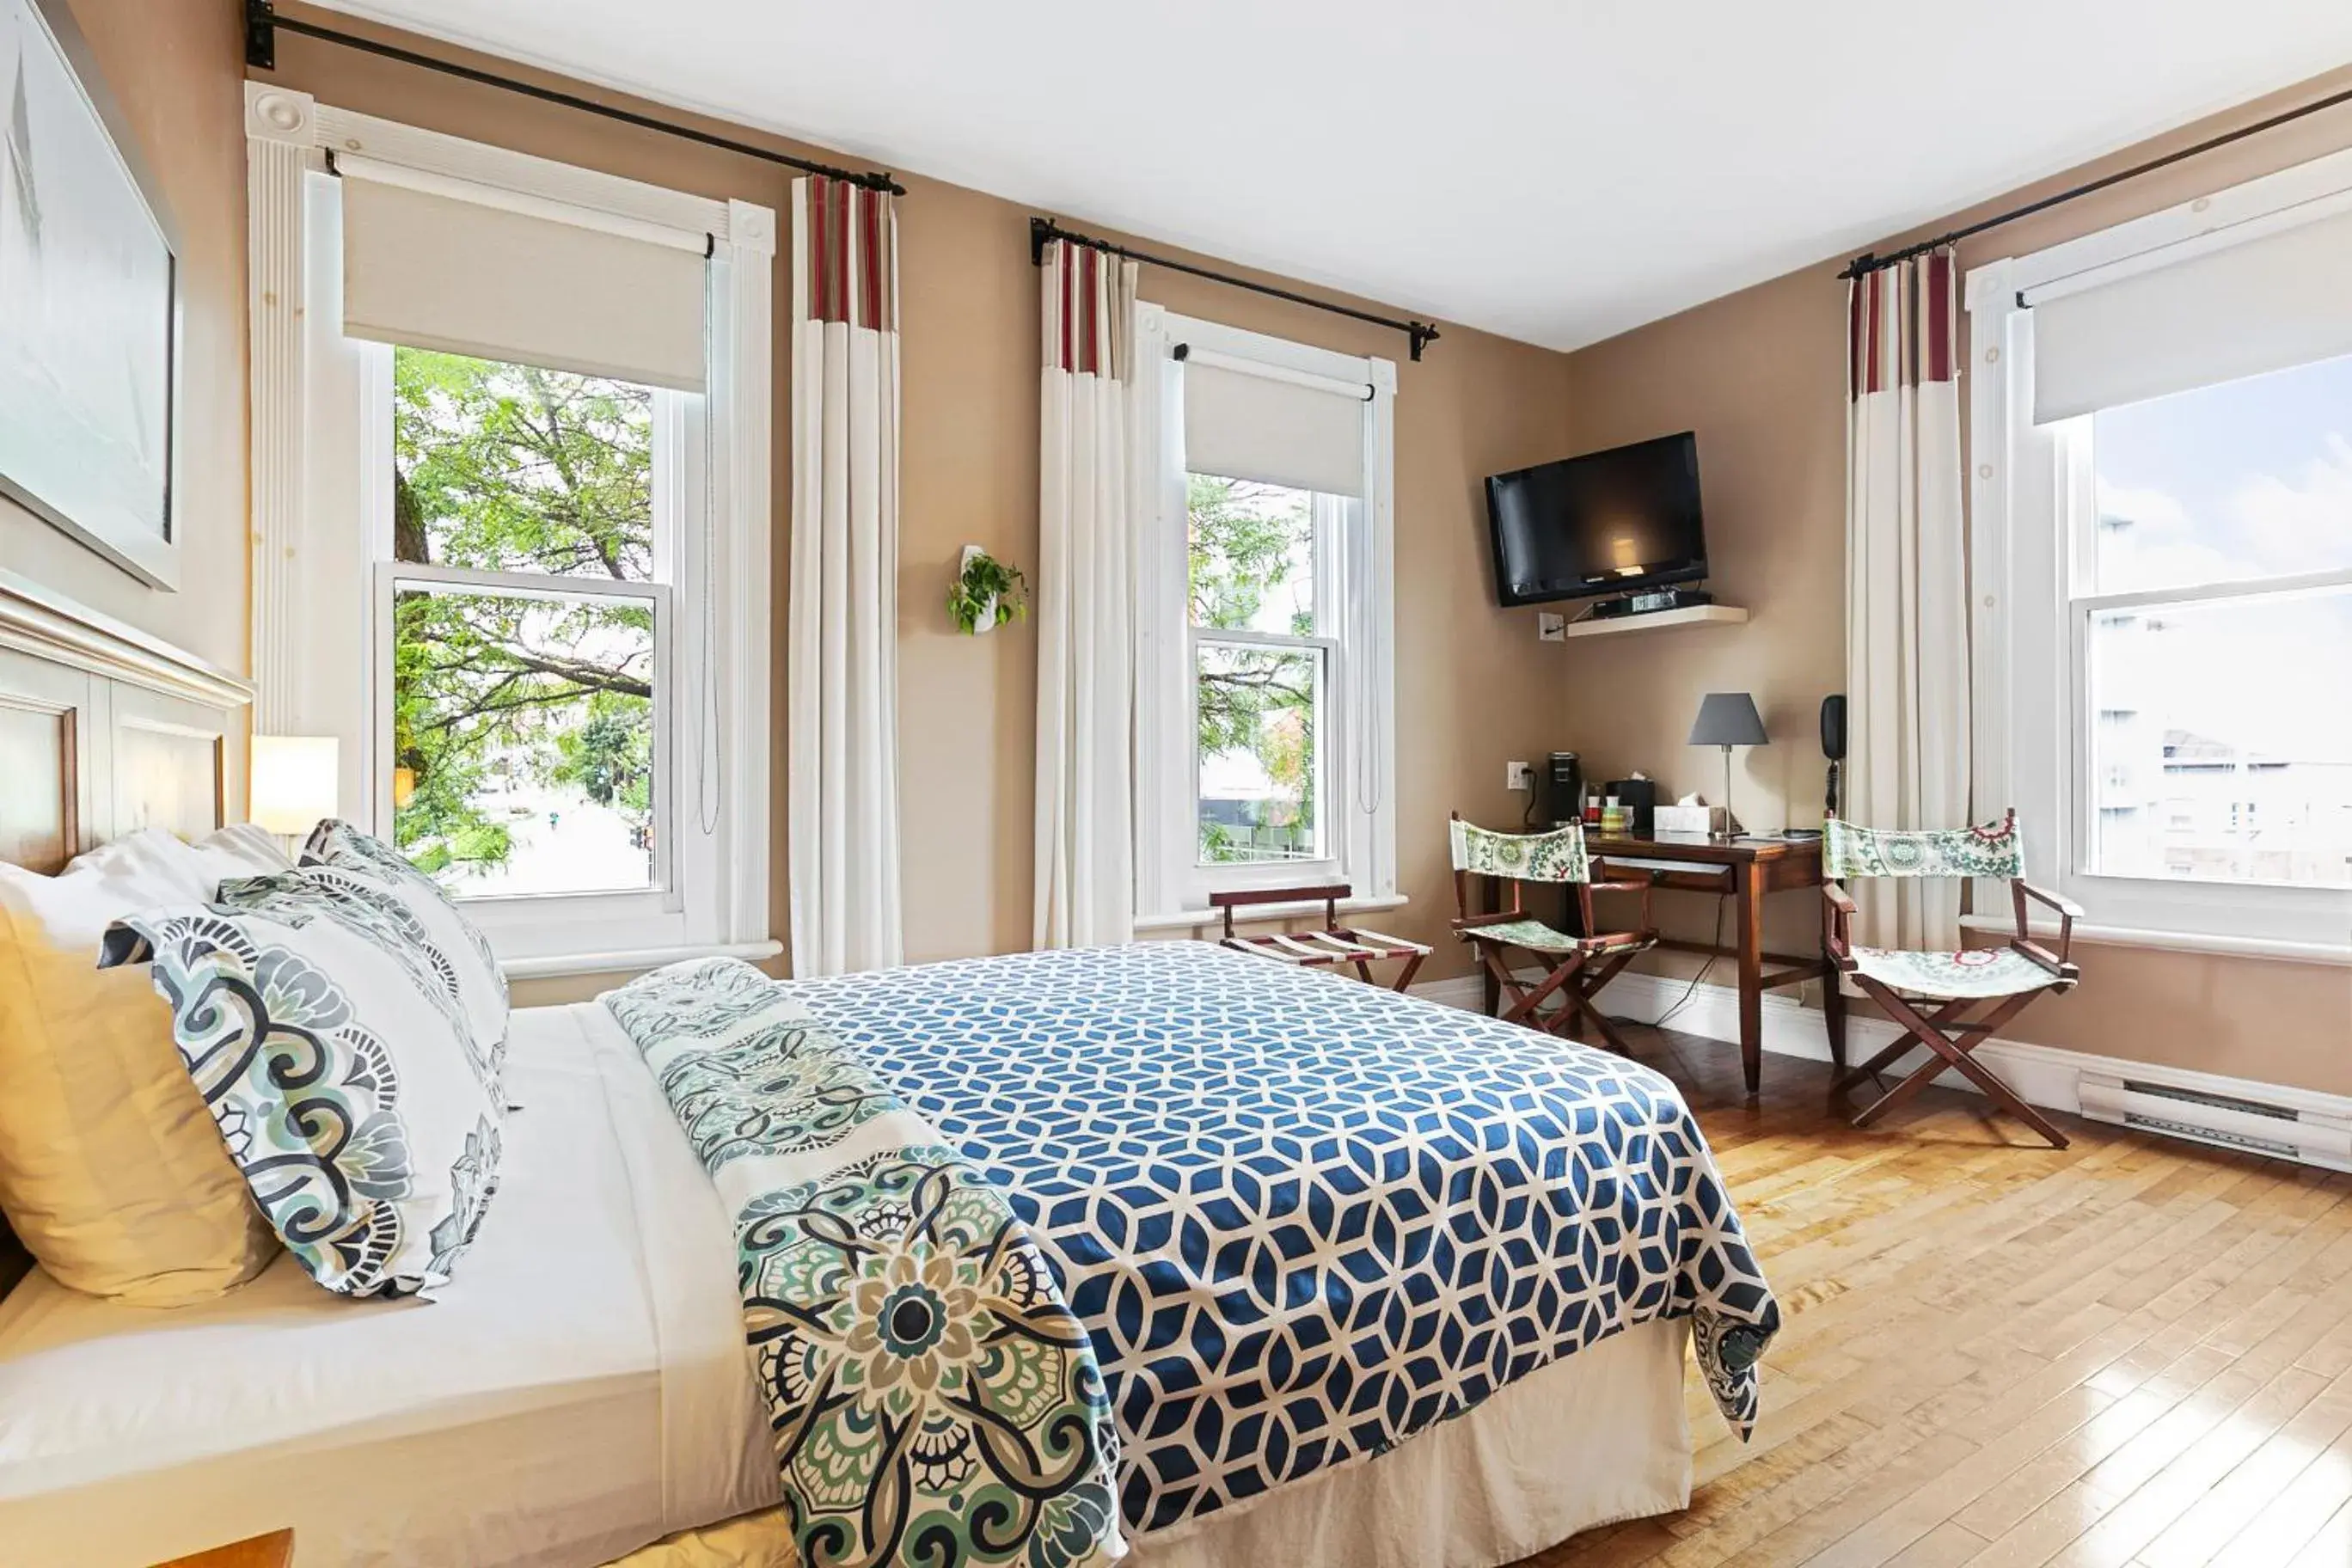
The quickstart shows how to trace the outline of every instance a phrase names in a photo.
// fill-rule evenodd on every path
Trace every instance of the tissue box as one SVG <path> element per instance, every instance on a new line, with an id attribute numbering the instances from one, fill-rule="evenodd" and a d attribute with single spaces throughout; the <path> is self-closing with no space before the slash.
<path id="1" fill-rule="evenodd" d="M 1654 830 L 1659 836 L 1676 834 L 1695 836 L 1705 836 L 1717 831 L 1720 826 L 1722 808 L 1705 805 L 1672 805 L 1661 804 L 1654 808 Z"/>

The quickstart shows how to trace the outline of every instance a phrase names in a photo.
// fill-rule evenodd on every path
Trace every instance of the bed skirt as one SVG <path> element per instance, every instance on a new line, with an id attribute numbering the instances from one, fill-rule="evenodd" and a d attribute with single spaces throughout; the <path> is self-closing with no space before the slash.
<path id="1" fill-rule="evenodd" d="M 1141 1568 L 1499 1568 L 1586 1530 L 1625 1519 L 1673 1511 L 1688 1505 L 1692 1455 L 1684 1391 L 1688 1319 L 1656 1319 L 1628 1329 L 1502 1388 L 1464 1415 L 1434 1426 L 1374 1460 L 1310 1477 L 1241 1509 L 1224 1510 L 1167 1531 L 1135 1538 L 1128 1564 Z M 671 1536 L 616 1561 L 610 1568 L 799 1568 L 782 1512 L 773 1510 Z"/>

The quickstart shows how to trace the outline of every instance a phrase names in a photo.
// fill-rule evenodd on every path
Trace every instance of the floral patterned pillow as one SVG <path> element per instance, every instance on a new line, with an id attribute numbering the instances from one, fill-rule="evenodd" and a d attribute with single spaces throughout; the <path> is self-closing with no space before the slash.
<path id="1" fill-rule="evenodd" d="M 427 1295 L 447 1281 L 497 1189 L 502 1110 L 488 1061 L 437 978 L 441 964 L 396 899 L 299 871 L 224 884 L 215 904 L 149 910 L 117 922 L 107 933 L 101 965 L 149 961 L 152 984 L 171 1008 L 174 1044 L 259 1209 L 284 1244 L 325 1289 L 354 1297 Z"/>
<path id="2" fill-rule="evenodd" d="M 448 974 L 478 1048 L 487 1056 L 494 1080 L 502 1068 L 509 1015 L 509 992 L 488 941 L 431 877 L 415 868 L 396 848 L 338 819 L 326 819 L 315 827 L 300 852 L 305 872 L 362 884 L 392 896 L 404 907 L 447 963 Z"/>

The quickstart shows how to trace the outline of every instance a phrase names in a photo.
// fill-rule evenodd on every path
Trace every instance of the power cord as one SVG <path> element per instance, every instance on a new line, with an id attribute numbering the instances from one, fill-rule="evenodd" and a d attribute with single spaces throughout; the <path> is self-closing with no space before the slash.
<path id="1" fill-rule="evenodd" d="M 1719 951 L 1710 952 L 1680 997 L 1653 1021 L 1612 1015 L 1609 1021 L 1620 1024 L 1634 1024 L 1662 1028 L 1692 1000 L 1699 985 L 1705 982 L 1720 954 Z M 1718 895 L 1713 933 L 1709 946 L 1718 950 L 1722 947 L 1723 922 L 1729 895 Z"/>

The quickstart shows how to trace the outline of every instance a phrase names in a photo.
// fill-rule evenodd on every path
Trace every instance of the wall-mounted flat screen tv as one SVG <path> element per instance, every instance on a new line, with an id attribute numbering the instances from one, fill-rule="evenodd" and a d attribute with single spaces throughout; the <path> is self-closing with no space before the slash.
<path id="1" fill-rule="evenodd" d="M 1707 572 L 1695 435 L 1686 432 L 1490 477 L 1486 483 L 1498 598 L 1507 606 L 1631 592 L 1703 579 Z"/>

